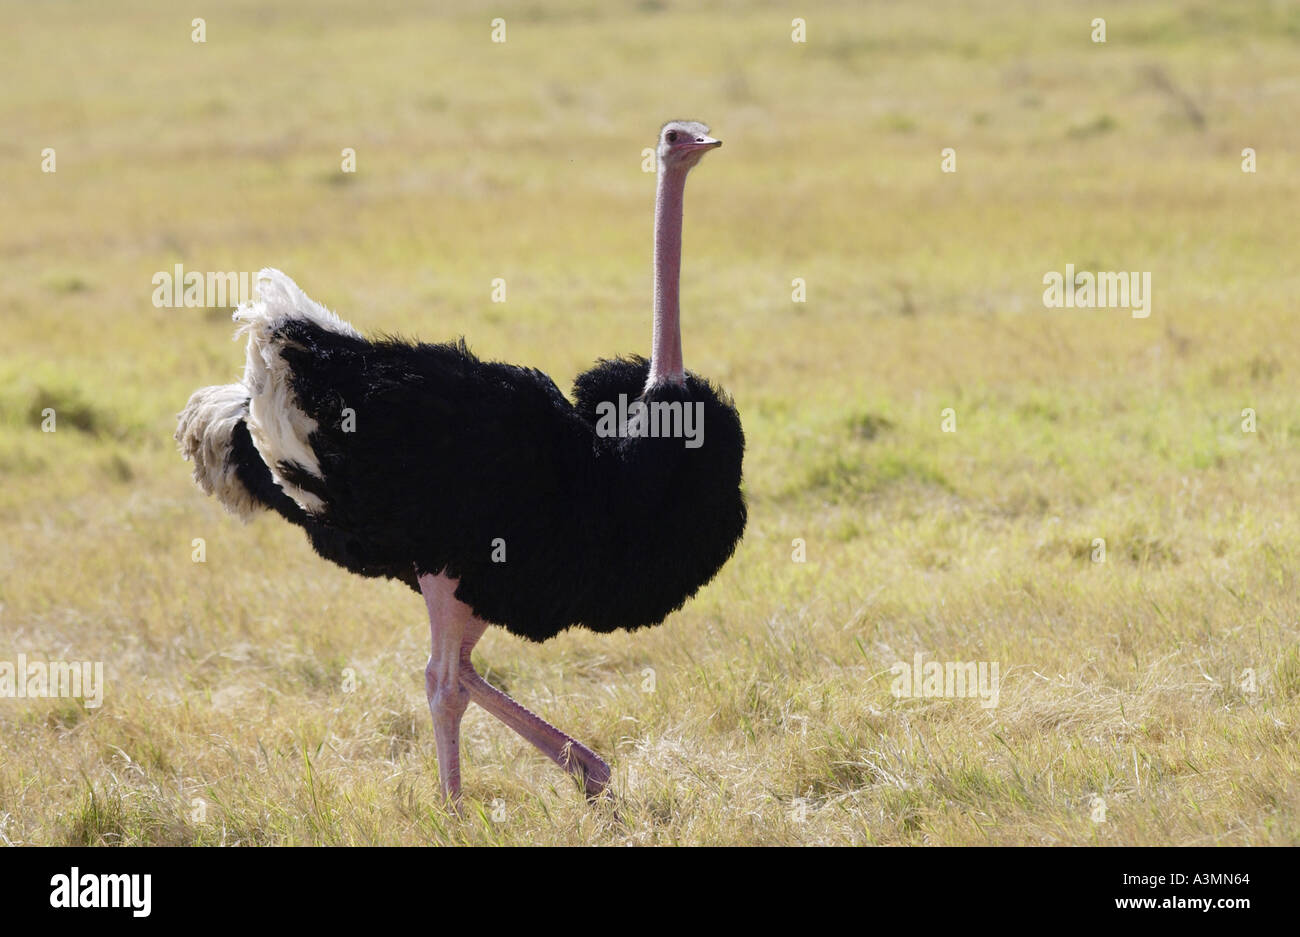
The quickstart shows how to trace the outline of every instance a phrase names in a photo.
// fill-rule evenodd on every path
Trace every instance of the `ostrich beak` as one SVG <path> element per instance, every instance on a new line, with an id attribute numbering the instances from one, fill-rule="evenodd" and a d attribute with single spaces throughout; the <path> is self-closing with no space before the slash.
<path id="1" fill-rule="evenodd" d="M 722 145 L 722 141 L 716 139 L 705 135 L 700 135 L 691 143 L 686 145 L 691 149 L 708 149 L 720 147 Z"/>

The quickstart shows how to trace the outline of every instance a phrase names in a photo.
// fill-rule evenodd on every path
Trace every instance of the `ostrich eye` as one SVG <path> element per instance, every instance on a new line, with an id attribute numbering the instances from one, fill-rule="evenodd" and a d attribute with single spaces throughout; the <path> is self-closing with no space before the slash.
<path id="1" fill-rule="evenodd" d="M 670 143 L 676 143 L 678 135 L 676 131 L 672 130 L 666 134 L 666 140 Z"/>

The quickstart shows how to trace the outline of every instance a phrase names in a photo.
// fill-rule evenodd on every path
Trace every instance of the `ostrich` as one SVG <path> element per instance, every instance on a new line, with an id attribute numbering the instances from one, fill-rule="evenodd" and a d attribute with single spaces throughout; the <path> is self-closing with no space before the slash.
<path id="1" fill-rule="evenodd" d="M 602 360 L 576 379 L 572 404 L 549 377 L 535 369 L 479 360 L 464 343 L 414 344 L 384 336 L 368 340 L 275 269 L 259 272 L 258 298 L 233 314 L 248 339 L 243 381 L 196 391 L 180 415 L 176 438 L 198 486 L 243 519 L 268 508 L 302 528 L 318 555 L 362 576 L 395 578 L 423 595 L 430 621 L 431 654 L 424 674 L 443 796 L 455 806 L 460 798 L 459 726 L 470 700 L 487 710 L 580 780 L 588 797 L 597 797 L 609 783 L 610 769 L 598 755 L 489 684 L 471 666 L 470 653 L 490 623 L 539 643 L 576 624 L 601 633 L 656 625 L 708 583 L 733 553 L 747 523 L 741 480 L 744 439 L 738 413 L 726 393 L 684 368 L 679 322 L 679 279 L 684 187 L 687 175 L 708 150 L 722 146 L 701 122 L 671 121 L 659 133 L 654 242 L 654 309 L 651 359 L 636 356 Z"/>

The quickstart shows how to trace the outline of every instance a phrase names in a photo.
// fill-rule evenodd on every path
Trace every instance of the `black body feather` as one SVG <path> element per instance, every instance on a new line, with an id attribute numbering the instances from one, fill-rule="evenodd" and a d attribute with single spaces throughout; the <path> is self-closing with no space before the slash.
<path id="1" fill-rule="evenodd" d="M 575 382 L 575 403 L 570 403 L 549 377 L 536 370 L 480 360 L 460 344 L 411 344 L 391 339 L 374 342 L 322 328 L 308 320 L 289 319 L 274 334 L 292 371 L 292 387 L 300 408 L 318 423 L 309 440 L 318 458 L 321 478 L 294 464 L 276 467 L 285 480 L 323 499 L 324 511 L 308 514 L 276 485 L 241 424 L 231 449 L 242 483 L 261 501 L 304 529 L 319 555 L 363 576 L 396 578 L 419 590 L 414 573 L 445 573 L 460 580 L 456 595 L 480 617 L 530 639 L 542 641 L 575 624 L 602 632 L 654 625 L 696 593 L 732 555 L 747 522 L 741 480 L 744 439 L 739 417 L 729 398 L 705 380 L 688 373 L 685 385 L 656 385 L 643 400 L 703 403 L 703 445 L 689 449 L 682 438 L 601 436 L 597 431 L 598 405 L 641 398 L 649 365 L 642 357 L 601 361 Z M 353 412 L 354 431 L 344 432 L 345 407 Z"/>

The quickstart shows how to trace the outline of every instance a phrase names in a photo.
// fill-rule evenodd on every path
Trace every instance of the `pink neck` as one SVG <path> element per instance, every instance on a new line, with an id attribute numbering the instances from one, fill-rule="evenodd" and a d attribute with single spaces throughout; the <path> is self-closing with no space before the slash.
<path id="1" fill-rule="evenodd" d="M 679 287 L 684 188 L 687 172 L 683 167 L 668 168 L 660 162 L 656 198 L 654 257 L 654 312 L 652 357 L 647 387 L 664 381 L 685 382 L 680 329 Z"/>

